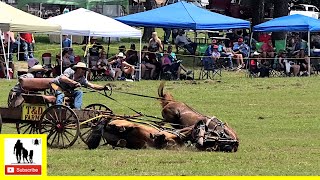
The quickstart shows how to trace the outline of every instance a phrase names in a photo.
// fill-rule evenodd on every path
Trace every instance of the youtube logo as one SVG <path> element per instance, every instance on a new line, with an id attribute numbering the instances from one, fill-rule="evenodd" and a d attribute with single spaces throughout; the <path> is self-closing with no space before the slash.
<path id="1" fill-rule="evenodd" d="M 6 165 L 5 168 L 5 175 L 41 175 L 41 165 Z"/>

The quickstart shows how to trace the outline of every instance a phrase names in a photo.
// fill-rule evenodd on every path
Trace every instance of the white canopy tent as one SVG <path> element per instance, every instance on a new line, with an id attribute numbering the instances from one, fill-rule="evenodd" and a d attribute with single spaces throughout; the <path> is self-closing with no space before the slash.
<path id="1" fill-rule="evenodd" d="M 41 33 L 60 33 L 61 28 L 59 25 L 52 23 L 48 22 L 45 20 L 41 18 L 22 11 L 7 4 L 2 2 L 0 2 L 0 32 L 12 31 L 13 32 L 20 32 Z M 7 55 L 4 55 L 6 66 L 8 78 L 10 78 L 8 71 L 9 61 L 9 52 Z M 5 52 L 2 39 L 1 40 L 2 45 L 3 49 L 4 54 Z M 9 41 L 8 43 L 8 53 L 9 51 L 10 47 L 10 43 Z M 9 40 L 10 41 L 10 37 Z"/>
<path id="2" fill-rule="evenodd" d="M 141 31 L 111 18 L 97 13 L 86 9 L 82 8 L 75 10 L 65 14 L 60 15 L 47 19 L 47 21 L 60 25 L 62 29 L 61 32 L 62 34 L 75 35 L 85 36 L 89 36 L 89 40 L 91 36 L 100 37 L 131 37 L 140 39 L 140 58 L 141 56 L 141 38 L 142 34 Z M 139 60 L 139 81 L 141 77 L 141 67 L 140 65 L 141 61 L 141 57 Z"/>

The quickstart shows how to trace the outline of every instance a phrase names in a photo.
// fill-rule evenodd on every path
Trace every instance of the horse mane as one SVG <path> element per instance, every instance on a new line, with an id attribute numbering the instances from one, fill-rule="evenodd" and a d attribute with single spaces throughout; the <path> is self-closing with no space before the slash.
<path id="1" fill-rule="evenodd" d="M 160 98 L 161 96 L 160 102 L 161 100 L 161 106 L 164 108 L 169 102 L 174 100 L 173 96 L 169 93 L 168 92 L 164 94 L 163 91 L 165 82 L 163 80 L 160 84 L 159 88 L 158 89 L 158 94 Z"/>

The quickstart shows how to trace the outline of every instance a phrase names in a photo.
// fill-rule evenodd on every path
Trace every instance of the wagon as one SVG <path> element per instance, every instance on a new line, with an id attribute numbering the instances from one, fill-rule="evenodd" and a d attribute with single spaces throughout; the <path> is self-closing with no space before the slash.
<path id="1" fill-rule="evenodd" d="M 85 144 L 91 133 L 92 127 L 105 120 L 111 119 L 114 116 L 111 109 L 102 104 L 91 104 L 80 110 L 76 110 L 64 105 L 55 105 L 55 96 L 52 95 L 52 91 L 50 83 L 54 79 L 50 78 L 22 78 L 20 81 L 20 87 L 26 92 L 22 94 L 24 101 L 21 106 L 14 108 L 0 107 L 0 133 L 1 131 L 2 123 L 12 123 L 16 124 L 17 133 L 22 134 L 35 134 L 39 133 L 43 134 L 47 134 L 48 147 L 65 148 L 72 146 L 76 141 L 79 136 Z"/>

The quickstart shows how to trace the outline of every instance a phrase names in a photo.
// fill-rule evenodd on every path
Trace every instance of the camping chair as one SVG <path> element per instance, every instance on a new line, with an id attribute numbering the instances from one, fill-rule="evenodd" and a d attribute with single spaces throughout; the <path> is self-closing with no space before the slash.
<path id="1" fill-rule="evenodd" d="M 259 52 L 261 51 L 261 48 L 264 43 L 265 42 L 257 42 L 255 45 L 256 49 L 255 50 Z"/>
<path id="2" fill-rule="evenodd" d="M 200 71 L 199 77 L 199 81 L 200 79 L 204 79 L 206 76 L 206 79 L 214 79 L 215 75 L 222 77 L 221 64 L 221 59 L 219 59 L 215 62 L 217 63 L 213 63 L 213 60 L 211 58 L 205 57 L 207 58 L 202 58 L 201 62 L 202 64 Z"/>
<path id="3" fill-rule="evenodd" d="M 275 46 L 277 55 L 278 54 L 280 50 L 286 50 L 286 41 L 284 40 L 275 40 Z"/>
<path id="4" fill-rule="evenodd" d="M 45 69 L 47 70 L 46 75 L 46 76 L 50 76 L 51 73 L 53 68 L 52 61 L 52 57 L 51 53 L 43 53 L 42 56 L 42 64 L 44 68 Z"/>
<path id="5" fill-rule="evenodd" d="M 201 63 L 202 60 L 201 60 L 203 57 L 208 47 L 208 45 L 206 44 L 198 44 L 197 49 L 198 55 L 199 55 L 201 59 L 200 60 L 200 64 L 197 65 L 199 66 L 203 65 Z"/>
<path id="6" fill-rule="evenodd" d="M 185 54 L 187 53 L 187 49 L 184 47 L 184 43 L 177 43 L 179 44 L 175 44 L 176 50 L 177 55 L 179 51 L 179 50 L 183 50 Z"/>

